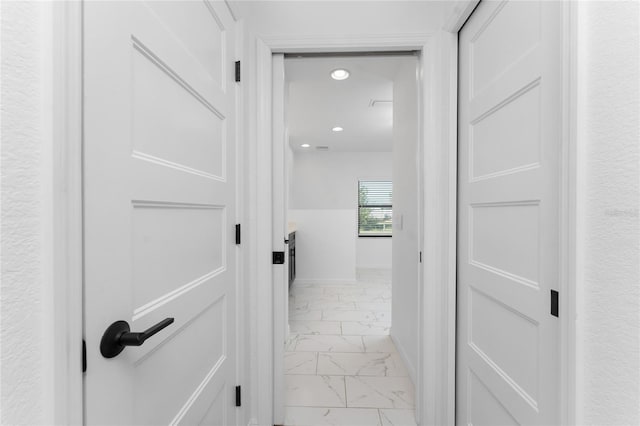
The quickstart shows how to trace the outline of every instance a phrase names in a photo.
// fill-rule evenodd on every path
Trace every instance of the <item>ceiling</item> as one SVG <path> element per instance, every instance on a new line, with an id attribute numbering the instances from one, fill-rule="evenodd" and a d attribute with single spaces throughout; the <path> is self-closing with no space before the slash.
<path id="1" fill-rule="evenodd" d="M 318 57 L 286 57 L 285 62 L 285 73 L 288 86 L 288 119 L 289 141 L 294 151 L 316 151 L 318 146 L 327 146 L 329 151 L 372 152 L 392 151 L 393 107 L 393 79 L 402 65 L 411 62 L 412 56 L 386 56 Z M 331 78 L 330 73 L 336 68 L 346 68 L 350 73 L 350 78 L 338 81 Z M 343 128 L 343 132 L 333 132 L 332 128 L 338 126 Z M 304 143 L 312 146 L 308 148 L 301 148 Z"/>

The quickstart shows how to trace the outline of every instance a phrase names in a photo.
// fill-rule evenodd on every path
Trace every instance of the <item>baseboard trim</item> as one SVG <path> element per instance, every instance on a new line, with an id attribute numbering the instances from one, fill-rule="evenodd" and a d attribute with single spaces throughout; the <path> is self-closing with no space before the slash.
<path id="1" fill-rule="evenodd" d="M 393 332 L 393 326 L 390 330 L 390 337 L 395 345 L 401 358 L 405 365 L 408 371 L 409 377 L 412 381 L 415 387 L 417 383 L 416 371 L 415 366 L 410 363 L 405 349 L 398 339 L 394 337 Z"/>

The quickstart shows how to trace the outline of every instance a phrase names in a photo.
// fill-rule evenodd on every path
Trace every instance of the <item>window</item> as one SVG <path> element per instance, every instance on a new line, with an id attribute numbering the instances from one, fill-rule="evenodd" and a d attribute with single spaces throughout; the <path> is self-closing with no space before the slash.
<path id="1" fill-rule="evenodd" d="M 359 181 L 358 186 L 358 237 L 392 237 L 392 181 Z"/>

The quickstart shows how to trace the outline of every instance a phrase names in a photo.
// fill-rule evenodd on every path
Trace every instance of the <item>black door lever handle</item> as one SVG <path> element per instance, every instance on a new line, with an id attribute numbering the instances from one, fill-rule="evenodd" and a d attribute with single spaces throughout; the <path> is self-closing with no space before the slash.
<path id="1" fill-rule="evenodd" d="M 130 325 L 125 321 L 117 321 L 110 325 L 105 332 L 101 340 L 100 347 L 101 354 L 106 358 L 113 358 L 122 352 L 126 346 L 141 346 L 146 340 L 174 322 L 174 318 L 166 318 L 142 332 L 130 332 Z"/>

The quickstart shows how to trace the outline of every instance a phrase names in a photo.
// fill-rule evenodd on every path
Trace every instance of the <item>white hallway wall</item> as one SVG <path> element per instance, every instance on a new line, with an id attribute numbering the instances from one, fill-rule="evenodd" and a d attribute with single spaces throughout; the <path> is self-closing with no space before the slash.
<path id="1" fill-rule="evenodd" d="M 419 134 L 418 111 L 417 58 L 406 58 L 403 62 L 394 80 L 393 90 L 394 104 L 394 123 L 393 134 L 394 144 L 393 161 L 394 207 L 392 287 L 392 320 L 391 335 L 407 366 L 414 384 L 418 384 L 416 375 L 419 352 L 419 302 L 420 298 L 419 285 L 419 223 L 418 208 L 420 200 L 418 196 L 419 165 L 418 144 Z"/>
<path id="2" fill-rule="evenodd" d="M 580 152 L 579 164 L 582 168 L 580 190 L 580 231 L 584 236 L 578 257 L 584 263 L 578 282 L 578 382 L 577 386 L 578 424 L 640 424 L 640 126 L 640 2 L 586 2 L 579 4 L 579 80 L 580 100 L 578 141 Z"/>
<path id="3" fill-rule="evenodd" d="M 52 158 L 48 156 L 51 151 L 51 128 L 47 126 L 51 116 L 50 91 L 51 58 L 48 53 L 51 49 L 49 27 L 52 16 L 51 7 L 45 2 L 2 2 L 0 7 L 2 52 L 1 67 L 2 88 L 1 149 L 1 243 L 2 261 L 0 321 L 2 325 L 0 336 L 0 424 L 52 424 L 53 388 L 51 384 L 52 353 L 48 341 L 51 307 L 49 287 L 52 281 L 49 262 L 52 257 L 48 239 L 52 218 L 48 216 L 49 201 L 52 194 L 49 186 Z"/>
<path id="4" fill-rule="evenodd" d="M 296 279 L 305 280 L 356 280 L 356 267 L 368 267 L 391 268 L 391 238 L 357 238 L 357 213 L 358 179 L 377 179 L 390 180 L 392 173 L 392 154 L 388 152 L 375 153 L 371 152 L 296 152 L 294 156 L 290 186 L 290 201 L 289 220 L 296 223 Z"/>

